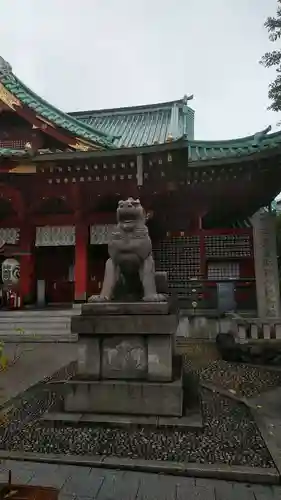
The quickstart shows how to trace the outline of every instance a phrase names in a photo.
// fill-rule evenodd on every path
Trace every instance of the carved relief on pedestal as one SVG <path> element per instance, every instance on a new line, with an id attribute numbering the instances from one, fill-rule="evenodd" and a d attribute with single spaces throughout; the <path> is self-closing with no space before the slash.
<path id="1" fill-rule="evenodd" d="M 124 374 L 128 378 L 141 378 L 147 371 L 147 357 L 144 339 L 140 337 L 128 337 L 128 339 L 118 336 L 104 340 L 103 344 L 102 359 L 102 368 L 103 376 L 107 376 L 109 378 L 124 378 Z"/>

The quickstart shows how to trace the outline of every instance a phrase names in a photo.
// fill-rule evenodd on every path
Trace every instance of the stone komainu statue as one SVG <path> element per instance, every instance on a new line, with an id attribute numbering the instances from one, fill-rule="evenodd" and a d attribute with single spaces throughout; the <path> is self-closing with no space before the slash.
<path id="1" fill-rule="evenodd" d="M 128 280 L 133 276 L 138 276 L 140 280 L 143 290 L 143 301 L 157 302 L 166 300 L 166 296 L 157 293 L 155 281 L 155 268 L 152 253 L 152 245 L 145 222 L 145 212 L 139 200 L 130 198 L 125 201 L 119 201 L 117 211 L 117 225 L 116 229 L 112 234 L 111 239 L 108 246 L 109 258 L 106 263 L 104 280 L 102 289 L 100 295 L 90 297 L 88 302 L 101 301 L 109 301 L 113 299 L 115 294 L 116 288 L 121 278 Z"/>

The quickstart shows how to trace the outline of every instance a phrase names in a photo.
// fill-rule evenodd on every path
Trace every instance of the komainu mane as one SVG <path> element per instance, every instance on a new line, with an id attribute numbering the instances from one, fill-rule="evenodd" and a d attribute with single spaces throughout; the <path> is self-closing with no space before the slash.
<path id="1" fill-rule="evenodd" d="M 155 280 L 155 267 L 152 252 L 152 246 L 148 231 L 145 222 L 145 212 L 139 200 L 138 199 L 128 198 L 127 200 L 118 202 L 117 215 L 117 224 L 116 231 L 113 232 L 108 246 L 109 258 L 106 263 L 104 280 L 102 289 L 100 295 L 90 297 L 88 302 L 101 301 L 108 301 L 113 300 L 117 285 L 121 277 L 126 281 L 132 276 L 136 274 L 139 278 L 143 289 L 142 301 L 156 302 L 166 300 L 165 296 L 161 294 L 157 294 Z"/>

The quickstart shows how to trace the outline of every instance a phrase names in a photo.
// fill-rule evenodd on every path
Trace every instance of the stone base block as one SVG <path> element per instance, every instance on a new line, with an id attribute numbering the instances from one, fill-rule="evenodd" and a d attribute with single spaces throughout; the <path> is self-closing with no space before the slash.
<path id="1" fill-rule="evenodd" d="M 149 336 L 147 341 L 148 373 L 148 380 L 155 381 L 172 381 L 172 365 L 173 343 L 173 337 L 169 335 L 158 336 Z"/>
<path id="2" fill-rule="evenodd" d="M 169 313 L 169 302 L 113 302 L 97 302 L 87 303 L 82 306 L 82 315 L 92 316 L 109 315 L 137 315 L 141 314 L 148 315 L 165 315 Z"/>
<path id="3" fill-rule="evenodd" d="M 89 413 L 128 414 L 167 416 L 174 416 L 178 417 L 182 416 L 183 406 L 183 397 L 182 380 L 178 379 L 170 383 L 165 383 L 129 381 L 108 380 L 96 381 L 67 381 L 68 392 L 64 400 L 64 411 L 68 412 Z"/>
<path id="4" fill-rule="evenodd" d="M 174 336 L 168 335 L 157 335 L 128 335 L 124 336 L 116 335 L 95 336 L 85 335 L 80 335 L 78 354 L 78 372 L 79 378 L 94 380 L 95 379 L 121 379 L 126 380 L 131 379 L 140 380 L 168 382 L 172 381 L 172 362 L 174 347 Z"/>
<path id="5" fill-rule="evenodd" d="M 169 427 L 176 428 L 183 428 L 186 430 L 202 430 L 203 426 L 202 416 L 200 408 L 196 409 L 193 411 L 189 411 L 181 417 L 169 417 L 147 416 L 129 415 L 97 414 L 85 413 L 87 414 L 77 413 L 71 413 L 50 411 L 42 415 L 40 422 L 46 425 L 79 425 L 83 424 L 91 426 L 100 425 L 111 427 L 123 427 L 128 428 L 128 426 L 151 426 L 159 428 L 165 428 Z"/>
<path id="6" fill-rule="evenodd" d="M 138 314 L 134 315 L 117 315 L 93 316 L 87 315 L 73 316 L 71 320 L 71 329 L 72 333 L 77 333 L 83 335 L 135 335 L 148 335 L 155 334 L 160 335 L 175 334 L 178 322 L 176 315 L 153 315 Z"/>
<path id="7" fill-rule="evenodd" d="M 95 338 L 85 337 L 81 343 L 78 348 L 78 356 L 77 371 L 78 375 L 86 375 L 92 378 L 98 379 L 100 375 L 100 345 L 99 338 Z"/>

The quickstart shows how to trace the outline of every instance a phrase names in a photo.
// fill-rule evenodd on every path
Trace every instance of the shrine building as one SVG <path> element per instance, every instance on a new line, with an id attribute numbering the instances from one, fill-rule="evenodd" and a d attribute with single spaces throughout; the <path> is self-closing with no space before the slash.
<path id="1" fill-rule="evenodd" d="M 259 310 L 259 314 L 279 315 L 279 289 L 273 216 L 267 208 L 281 189 L 281 132 L 270 134 L 268 129 L 248 137 L 224 141 L 194 140 L 194 112 L 187 97 L 171 102 L 123 108 L 64 113 L 44 100 L 17 78 L 10 65 L 0 57 L 0 254 L 2 270 L 2 286 L 7 284 L 17 289 L 22 306 L 39 303 L 62 304 L 85 301 L 91 295 L 99 292 L 102 283 L 109 236 L 116 219 L 117 201 L 131 196 L 139 198 L 148 215 L 147 222 L 153 245 L 156 269 L 167 271 L 170 291 L 178 291 L 188 308 L 196 301 L 196 308 L 217 309 L 225 288 L 232 291 L 233 308 L 240 310 Z"/>

